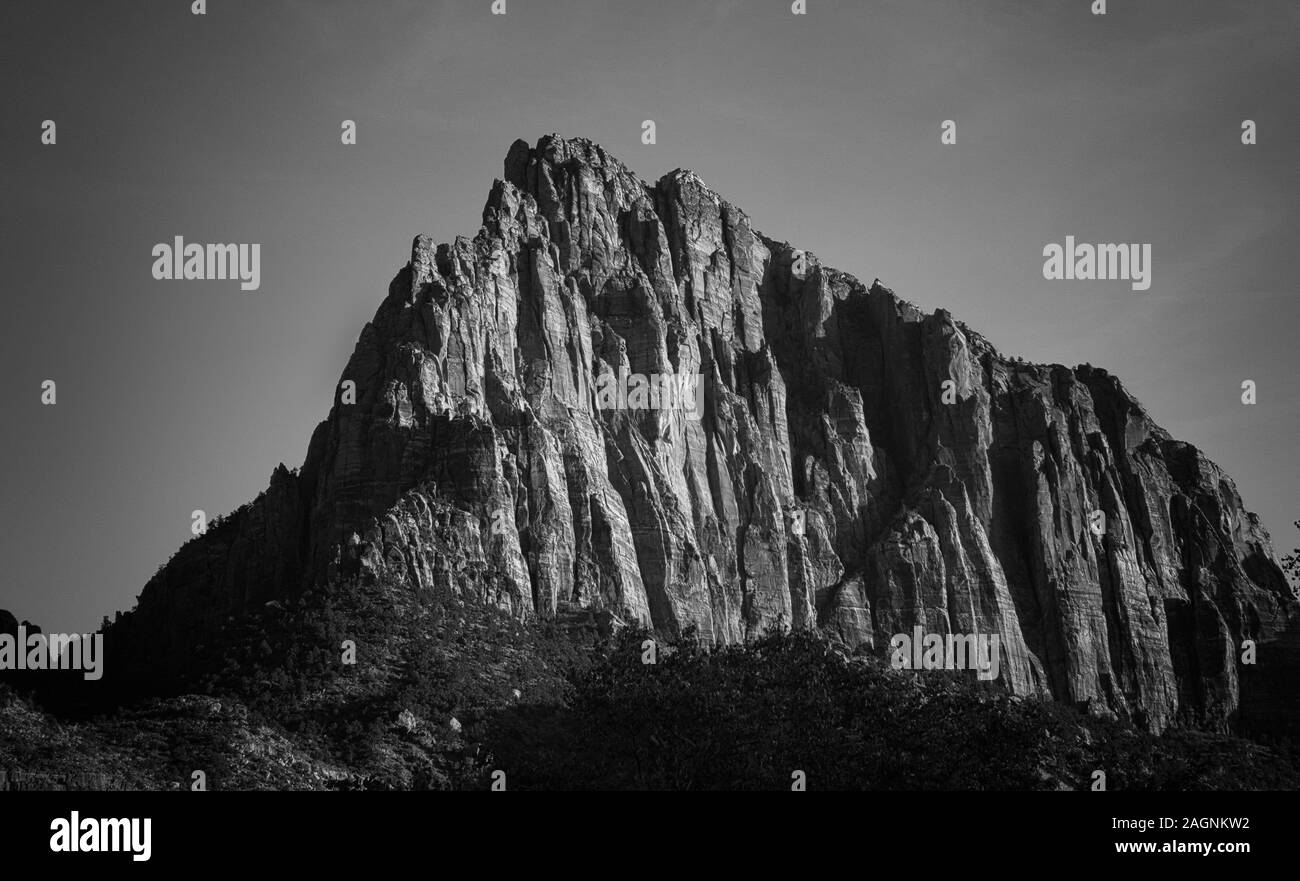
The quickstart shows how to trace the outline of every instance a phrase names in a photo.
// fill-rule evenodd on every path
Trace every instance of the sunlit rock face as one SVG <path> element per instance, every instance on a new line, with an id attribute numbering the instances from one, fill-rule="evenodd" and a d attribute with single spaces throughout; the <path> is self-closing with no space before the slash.
<path id="1" fill-rule="evenodd" d="M 1012 362 L 942 309 L 928 316 L 878 283 L 867 285 L 753 229 L 748 217 L 685 170 L 648 185 L 589 140 L 550 137 L 511 146 L 475 237 L 438 245 L 420 235 L 343 370 L 332 411 L 314 433 L 301 470 L 276 469 L 266 493 L 181 550 L 146 586 L 137 609 L 113 627 L 110 641 L 130 663 L 179 668 L 207 628 L 334 578 L 374 578 L 415 587 L 448 587 L 524 619 L 585 608 L 675 634 L 692 627 L 707 642 L 727 645 L 778 627 L 821 627 L 849 646 L 887 655 L 893 633 L 999 634 L 1001 687 L 1089 706 L 1158 730 L 1179 723 L 1216 728 L 1288 718 L 1297 705 L 1297 607 L 1258 519 L 1246 511 L 1230 479 L 1192 447 L 1170 438 L 1105 370 Z M 699 378 L 698 407 L 608 406 L 598 389 L 620 376 Z M 1244 640 L 1256 641 L 1256 664 L 1242 663 Z"/>

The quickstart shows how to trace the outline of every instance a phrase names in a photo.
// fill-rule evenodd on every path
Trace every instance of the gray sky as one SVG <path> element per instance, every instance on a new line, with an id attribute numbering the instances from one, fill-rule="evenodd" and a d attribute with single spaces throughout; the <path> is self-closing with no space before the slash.
<path id="1" fill-rule="evenodd" d="M 512 140 L 553 133 L 594 138 L 648 180 L 684 166 L 750 214 L 758 228 L 868 282 L 875 277 L 928 310 L 944 306 L 1011 356 L 1111 369 L 1166 428 L 1225 466 L 1282 549 L 1294 547 L 1298 500 L 1297 289 L 1300 5 L 1290 0 L 1110 0 L 1106 17 L 1089 14 L 1090 0 L 894 0 L 880 3 L 809 0 L 807 16 L 791 16 L 789 0 L 624 1 L 508 0 L 508 15 L 490 16 L 490 1 L 209 0 L 207 16 L 190 15 L 190 0 L 6 0 L 0 8 L 0 194 L 5 311 L 0 364 L 10 392 L 0 446 L 3 492 L 1 605 L 52 630 L 86 629 L 133 601 L 147 579 L 188 537 L 192 509 L 224 514 L 261 492 L 277 463 L 298 466 L 357 337 L 420 232 L 442 241 L 476 231 L 484 200 Z M 180 234 L 189 241 L 261 243 L 261 290 L 244 293 L 235 282 L 155 282 L 150 248 Z M 1069 235 L 1088 242 L 1151 242 L 1154 284 L 1143 293 L 1124 282 L 1044 281 L 1042 247 Z M 58 381 L 58 405 L 40 405 L 41 380 Z M 358 145 L 340 145 L 341 120 L 357 120 Z M 1240 145 L 1240 124 L 1257 120 L 1259 144 Z M 1240 404 L 1242 380 L 1258 382 L 1258 405 Z M 641 120 L 656 120 L 658 144 L 640 144 Z M 57 121 L 57 145 L 39 144 L 43 119 Z M 957 121 L 957 145 L 940 145 L 942 120 Z"/>

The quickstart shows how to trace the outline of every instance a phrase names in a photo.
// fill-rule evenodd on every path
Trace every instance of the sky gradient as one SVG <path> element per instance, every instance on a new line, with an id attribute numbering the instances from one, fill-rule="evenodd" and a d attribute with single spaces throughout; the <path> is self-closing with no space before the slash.
<path id="1" fill-rule="evenodd" d="M 1161 425 L 1223 466 L 1272 532 L 1278 553 L 1296 546 L 1300 480 L 1294 449 L 1300 421 L 1295 250 L 1299 241 L 1300 5 L 1290 0 L 1110 0 L 1106 17 L 1089 14 L 1090 0 L 808 1 L 808 15 L 792 16 L 787 0 L 627 2 L 509 0 L 506 16 L 490 15 L 490 1 L 329 3 L 316 0 L 209 0 L 207 16 L 191 15 L 189 0 L 7 0 L 0 8 L 0 75 L 7 86 L 0 141 L 5 310 L 0 362 L 9 390 L 0 454 L 4 490 L 0 605 L 53 631 L 85 630 L 132 604 L 146 581 L 190 535 L 191 510 L 223 515 L 258 494 L 279 462 L 298 467 L 358 336 L 421 232 L 442 241 L 476 232 L 484 201 L 512 141 L 556 133 L 593 138 L 649 181 L 676 167 L 691 168 L 771 237 L 789 241 L 869 283 L 874 277 L 925 309 L 946 308 L 1008 355 L 1071 365 L 1087 362 L 1113 371 Z M 160 282 L 151 277 L 151 247 L 181 234 L 189 241 L 261 243 L 261 289 L 241 292 L 237 282 Z M 1127 282 L 1044 281 L 1042 248 L 1069 235 L 1088 242 L 1151 243 L 1152 288 L 1135 292 Z M 357 121 L 357 146 L 340 144 L 341 120 Z M 1241 145 L 1241 120 L 1257 121 L 1258 145 Z M 40 404 L 42 380 L 58 381 L 58 404 Z M 40 144 L 42 120 L 56 120 L 57 145 Z M 957 144 L 940 144 L 942 120 L 957 122 Z M 1258 383 L 1258 404 L 1240 403 L 1244 379 Z M 641 144 L 642 120 L 656 120 L 657 144 Z"/>

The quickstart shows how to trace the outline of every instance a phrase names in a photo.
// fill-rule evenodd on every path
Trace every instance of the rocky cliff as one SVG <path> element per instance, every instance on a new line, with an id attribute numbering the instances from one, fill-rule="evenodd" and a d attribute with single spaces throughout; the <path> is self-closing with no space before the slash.
<path id="1" fill-rule="evenodd" d="M 355 347 L 327 420 L 315 430 L 301 470 L 276 469 L 267 492 L 179 551 L 109 632 L 109 648 L 125 663 L 178 670 L 205 633 L 272 600 L 290 598 L 328 579 L 381 577 L 415 587 L 450 586 L 520 617 L 557 615 L 580 606 L 671 632 L 694 626 L 706 641 L 732 644 L 777 626 L 821 627 L 849 645 L 883 653 L 892 634 L 912 631 L 999 634 L 1003 687 L 1104 709 L 1157 731 L 1177 722 L 1224 729 L 1248 720 L 1294 718 L 1300 613 L 1257 518 L 1245 510 L 1231 480 L 1193 447 L 1168 437 L 1113 377 L 1098 368 L 1031 365 L 1009 360 L 942 309 L 928 316 L 877 282 L 867 285 L 753 229 L 747 216 L 684 170 L 648 185 L 590 141 L 553 136 L 512 146 L 487 201 L 478 235 L 438 246 L 422 235 Z M 701 377 L 700 410 L 609 407 L 599 392 L 610 375 Z M 1241 663 L 1243 640 L 1257 642 L 1258 663 Z"/>

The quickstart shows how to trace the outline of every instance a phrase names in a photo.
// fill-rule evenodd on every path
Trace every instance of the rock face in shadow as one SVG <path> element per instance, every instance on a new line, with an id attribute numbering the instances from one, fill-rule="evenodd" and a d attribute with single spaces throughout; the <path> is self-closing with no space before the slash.
<path id="1" fill-rule="evenodd" d="M 998 633 L 1003 688 L 1093 706 L 1158 731 L 1174 723 L 1224 728 L 1293 718 L 1300 614 L 1258 518 L 1245 510 L 1231 480 L 1194 448 L 1170 438 L 1105 370 L 1013 363 L 942 309 L 928 316 L 878 283 L 867 285 L 753 229 L 747 216 L 684 170 L 647 185 L 593 142 L 551 136 L 512 145 L 475 237 L 437 245 L 422 235 L 355 347 L 327 420 L 315 430 L 301 470 L 276 469 L 267 492 L 179 551 L 109 632 L 109 647 L 125 665 L 180 671 L 204 633 L 271 600 L 288 599 L 330 578 L 382 576 L 411 587 L 447 586 L 523 618 L 587 609 L 726 645 L 776 627 L 822 627 L 849 645 L 884 653 L 893 633 Z M 699 409 L 609 407 L 609 379 L 625 375 L 700 378 Z M 1242 664 L 1242 640 L 1257 642 L 1258 664 Z"/>

